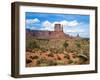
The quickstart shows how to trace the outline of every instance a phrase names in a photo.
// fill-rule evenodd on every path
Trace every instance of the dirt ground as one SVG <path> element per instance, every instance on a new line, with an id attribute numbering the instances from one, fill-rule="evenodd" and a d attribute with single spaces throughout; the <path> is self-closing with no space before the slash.
<path id="1" fill-rule="evenodd" d="M 50 66 L 65 65 L 74 65 L 85 64 L 89 64 L 89 60 L 88 60 L 84 57 L 76 55 L 76 53 L 68 53 L 64 54 L 62 53 L 52 54 L 48 52 L 38 52 L 40 51 L 33 53 L 35 52 L 26 52 L 26 67 L 35 67 L 39 66 L 37 67 L 42 66 Z"/>

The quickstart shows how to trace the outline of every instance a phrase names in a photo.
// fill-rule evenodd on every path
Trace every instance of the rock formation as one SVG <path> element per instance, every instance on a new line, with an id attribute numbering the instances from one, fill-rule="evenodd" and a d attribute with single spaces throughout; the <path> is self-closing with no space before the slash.
<path id="1" fill-rule="evenodd" d="M 26 32 L 27 37 L 30 37 L 31 36 L 35 38 L 44 39 L 60 39 L 73 38 L 67 34 L 66 35 L 63 31 L 63 26 L 60 24 L 55 24 L 54 29 L 54 31 L 42 30 L 33 30 L 27 29 Z"/>

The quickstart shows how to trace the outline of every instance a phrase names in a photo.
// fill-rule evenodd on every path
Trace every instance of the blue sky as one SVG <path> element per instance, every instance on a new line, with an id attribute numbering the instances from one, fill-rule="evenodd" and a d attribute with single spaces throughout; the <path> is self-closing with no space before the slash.
<path id="1" fill-rule="evenodd" d="M 78 34 L 82 37 L 88 37 L 89 39 L 89 28 L 90 16 L 88 15 L 71 14 L 55 14 L 51 13 L 53 14 L 49 13 L 38 13 L 30 12 L 26 12 L 25 17 L 26 17 L 26 21 L 25 25 L 26 23 L 26 28 L 34 30 L 46 30 L 53 31 L 54 29 L 54 24 L 59 23 L 63 25 L 63 27 L 64 33 L 74 36 L 76 36 Z"/>

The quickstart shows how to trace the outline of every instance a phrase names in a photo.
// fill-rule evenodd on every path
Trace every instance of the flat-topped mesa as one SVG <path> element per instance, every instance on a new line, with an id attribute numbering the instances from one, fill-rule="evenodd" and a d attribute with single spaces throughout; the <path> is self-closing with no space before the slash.
<path id="1" fill-rule="evenodd" d="M 60 24 L 55 24 L 54 28 L 55 29 L 53 30 L 58 32 L 59 31 L 63 32 L 63 26 Z"/>
<path id="2" fill-rule="evenodd" d="M 63 26 L 60 24 L 55 24 L 54 27 L 54 31 L 42 30 L 27 30 L 26 32 L 27 38 L 32 37 L 42 39 L 68 39 L 73 38 L 67 34 L 65 34 L 63 30 Z"/>

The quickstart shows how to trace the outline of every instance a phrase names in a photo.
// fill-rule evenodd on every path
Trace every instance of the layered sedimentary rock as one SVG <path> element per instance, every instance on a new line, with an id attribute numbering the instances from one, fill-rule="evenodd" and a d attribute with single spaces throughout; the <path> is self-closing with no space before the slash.
<path id="1" fill-rule="evenodd" d="M 26 29 L 26 33 L 27 37 L 31 37 L 31 36 L 35 38 L 49 39 L 60 39 L 73 38 L 67 34 L 66 35 L 63 31 L 63 26 L 60 25 L 62 24 L 55 24 L 54 31 L 42 30 L 34 30 Z"/>

